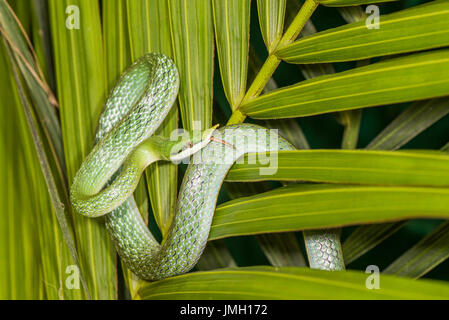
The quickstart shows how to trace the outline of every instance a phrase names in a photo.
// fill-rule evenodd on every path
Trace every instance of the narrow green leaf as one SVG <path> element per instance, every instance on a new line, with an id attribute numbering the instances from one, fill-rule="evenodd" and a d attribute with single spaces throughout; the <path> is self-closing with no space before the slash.
<path id="1" fill-rule="evenodd" d="M 367 149 L 382 149 L 393 150 L 398 149 L 404 145 L 433 124 L 449 113 L 449 98 L 441 98 L 415 103 L 403 112 L 393 121 L 379 134 L 368 144 Z"/>
<path id="2" fill-rule="evenodd" d="M 1 272 L 11 278 L 10 285 L 5 288 L 8 293 L 1 294 L 5 300 L 8 296 L 13 299 L 43 299 L 42 293 L 48 299 L 80 299 L 83 295 L 82 288 L 71 290 L 65 285 L 66 271 L 66 266 L 77 266 L 77 254 L 73 241 L 71 230 L 67 224 L 65 213 L 47 160 L 42 142 L 29 103 L 23 91 L 23 87 L 16 70 L 6 66 L 2 47 L 2 60 L 0 64 L 3 74 L 7 74 L 9 83 L 5 82 L 0 88 L 5 91 L 3 96 L 7 99 L 5 103 L 11 112 L 5 114 L 6 122 L 3 127 L 7 130 L 2 137 L 6 137 L 6 165 L 8 181 L 4 202 L 7 206 L 3 211 L 6 216 L 1 219 L 6 222 L 7 230 L 1 233 L 9 237 L 3 242 L 12 249 L 7 257 L 1 248 L 0 254 L 13 270 Z M 34 286 L 31 296 L 21 290 L 22 285 L 29 286 Z M 22 254 L 24 254 L 25 261 L 19 262 Z M 23 167 L 27 168 L 26 173 L 21 172 Z M 19 194 L 14 190 L 22 190 Z M 41 279 L 38 283 L 34 279 Z M 24 198 L 23 194 L 30 195 Z M 21 239 L 12 239 L 17 236 Z M 26 260 L 27 255 L 30 260 Z"/>
<path id="3" fill-rule="evenodd" d="M 27 36 L 31 36 L 32 24 L 32 20 L 30 12 L 30 6 L 28 2 L 29 1 L 17 0 L 8 0 L 7 2 L 13 11 L 21 25 Z"/>
<path id="4" fill-rule="evenodd" d="M 54 175 L 56 185 L 60 191 L 60 198 L 64 203 L 68 203 L 68 195 L 65 177 L 65 169 L 64 156 L 62 148 L 61 130 L 54 107 L 57 103 L 56 99 L 45 81 L 43 73 L 40 68 L 38 60 L 27 34 L 19 19 L 11 9 L 6 1 L 0 1 L 0 22 L 2 35 L 13 59 L 19 68 L 26 85 L 23 89 L 31 98 L 33 105 L 34 111 L 37 116 L 40 129 L 38 130 L 43 133 L 42 142 L 45 146 L 44 150 L 49 164 Z M 31 20 L 34 16 L 28 5 L 23 1 L 18 2 L 13 2 L 19 11 L 22 20 L 28 25 Z M 62 216 L 57 209 L 58 220 L 62 221 L 66 218 Z M 40 39 L 35 39 L 36 44 L 40 44 Z"/>
<path id="5" fill-rule="evenodd" d="M 103 59 L 104 55 L 102 43 L 101 30 L 100 12 L 98 3 L 90 0 L 50 0 L 49 5 L 50 19 L 52 34 L 57 86 L 60 105 L 60 112 L 68 178 L 70 185 L 76 172 L 93 145 L 95 128 L 107 94 L 106 75 Z M 115 249 L 107 233 L 103 220 L 87 218 L 73 212 L 73 218 L 77 241 L 77 246 L 80 257 L 81 267 L 85 275 L 93 299 L 112 299 L 116 297 L 116 272 Z M 66 28 L 66 24 L 75 23 L 72 29 Z M 79 19 L 79 29 L 76 28 L 76 19 Z M 79 10 L 79 17 L 74 9 L 75 5 Z M 66 14 L 67 8 L 72 9 Z"/>
<path id="6" fill-rule="evenodd" d="M 316 64 L 303 64 L 298 66 L 301 72 L 306 79 L 311 79 L 323 75 L 335 73 L 335 70 L 332 64 L 328 63 L 318 63 Z M 317 31 L 314 25 L 311 20 L 309 20 L 302 31 L 301 34 L 302 37 L 306 37 L 310 35 L 315 34 Z"/>
<path id="7" fill-rule="evenodd" d="M 55 90 L 56 84 L 55 86 L 54 69 L 51 47 L 51 34 L 49 28 L 48 9 L 48 5 L 47 1 L 33 0 L 33 6 L 35 14 L 32 16 L 33 24 L 33 29 L 39 32 L 33 32 L 33 42 L 39 63 L 42 67 L 44 75 L 53 91 Z"/>
<path id="8" fill-rule="evenodd" d="M 179 70 L 180 78 L 180 88 L 178 98 L 183 126 L 187 130 L 193 130 L 195 122 L 199 122 L 203 129 L 212 126 L 213 70 L 214 63 L 213 58 L 213 45 L 214 40 L 213 35 L 212 6 L 210 1 L 198 0 L 170 0 L 169 4 L 170 26 L 174 59 Z"/>
<path id="9" fill-rule="evenodd" d="M 224 92 L 233 111 L 239 105 L 245 95 L 248 65 L 249 34 L 250 24 L 250 0 L 212 0 L 216 42 L 217 44 L 217 51 Z"/>
<path id="10" fill-rule="evenodd" d="M 259 23 L 263 39 L 268 51 L 270 55 L 277 46 L 282 36 L 284 27 L 284 20 L 287 0 L 257 0 L 257 6 L 259 19 Z"/>
<path id="11" fill-rule="evenodd" d="M 58 188 L 60 191 L 61 200 L 66 203 L 69 201 L 66 183 L 65 171 L 64 154 L 62 148 L 61 128 L 57 118 L 54 106 L 58 105 L 56 99 L 45 81 L 43 73 L 39 65 L 38 58 L 35 53 L 25 30 L 18 18 L 8 5 L 7 1 L 0 1 L 0 20 L 2 35 L 14 60 L 13 64 L 17 65 L 25 82 L 26 86 L 23 90 L 30 96 L 34 111 L 37 117 L 40 128 L 43 134 L 42 141 L 45 145 L 44 149 Z M 14 2 L 21 11 L 21 19 L 27 21 L 34 17 L 25 2 L 21 1 L 19 2 Z M 36 43 L 40 43 L 40 39 L 36 39 Z"/>
<path id="12" fill-rule="evenodd" d="M 374 57 L 428 49 L 442 47 L 449 45 L 449 20 L 447 16 L 449 12 L 449 2 L 445 0 L 439 0 L 380 17 L 379 28 L 368 29 L 364 20 L 321 32 L 299 40 L 278 50 L 276 54 L 279 58 L 291 63 L 318 63 L 356 60 Z"/>
<path id="13" fill-rule="evenodd" d="M 385 223 L 381 224 L 363 225 L 354 230 L 345 241 L 342 246 L 345 264 L 349 264 L 382 242 L 404 226 L 407 221 L 401 221 L 399 222 Z"/>
<path id="14" fill-rule="evenodd" d="M 353 110 L 345 111 L 338 113 L 338 118 L 343 126 L 345 127 L 343 135 L 342 144 L 342 149 L 356 149 L 358 140 L 361 121 L 362 113 L 362 109 Z"/>
<path id="15" fill-rule="evenodd" d="M 294 151 L 281 151 L 277 153 L 271 153 L 266 156 L 271 162 L 266 164 L 251 163 L 254 158 L 254 154 L 247 155 L 244 163 L 236 163 L 231 169 L 226 178 L 227 181 L 256 181 L 267 180 L 300 181 L 384 185 L 449 186 L 449 154 L 442 152 L 434 151 L 424 152 L 402 151 L 344 150 L 296 150 Z M 269 175 L 259 169 L 272 170 Z"/>
<path id="16" fill-rule="evenodd" d="M 103 29 L 104 53 L 106 64 L 107 81 L 108 87 L 108 92 L 110 91 L 118 79 L 120 75 L 131 62 L 128 31 L 126 4 L 125 0 L 120 0 L 116 1 L 103 1 Z"/>
<path id="17" fill-rule="evenodd" d="M 41 174 L 40 167 L 36 168 L 36 162 L 30 162 L 26 173 L 22 169 L 26 162 L 31 160 L 29 156 L 33 154 L 31 138 L 19 121 L 26 122 L 18 116 L 24 113 L 11 76 L 11 68 L 3 41 L 0 42 L 0 72 L 2 76 L 0 80 L 0 93 L 2 97 L 2 110 L 7 110 L 0 119 L 0 146 L 2 150 L 2 156 L 0 160 L 0 172 L 3 182 L 0 186 L 0 258 L 3 262 L 0 266 L 0 299 L 38 299 L 44 296 L 46 290 L 39 290 L 40 285 L 38 280 L 41 269 L 41 259 L 37 237 L 33 230 L 33 224 L 36 220 L 33 207 L 39 204 L 33 196 L 23 198 L 23 194 L 33 195 L 33 190 L 36 175 Z"/>
<path id="18" fill-rule="evenodd" d="M 19 58 L 22 63 L 27 64 L 31 67 L 36 67 L 35 62 L 33 54 L 30 50 L 28 39 L 28 35 L 24 31 L 26 32 L 26 28 L 21 25 L 19 19 L 6 0 L 2 0 L 0 3 L 0 20 L 2 29 L 1 32 L 3 37 L 10 45 L 12 44 L 14 48 L 13 50 L 15 54 L 22 54 Z M 21 20 L 25 20 L 28 25 L 30 19 L 23 19 L 23 16 Z M 30 67 L 30 72 L 32 71 Z"/>
<path id="19" fill-rule="evenodd" d="M 449 222 L 444 222 L 436 229 L 422 239 L 416 244 L 399 257 L 383 271 L 386 274 L 394 274 L 400 276 L 415 278 L 421 277 L 430 271 L 449 257 Z"/>
<path id="20" fill-rule="evenodd" d="M 53 107 L 57 103 L 53 94 L 45 81 L 43 73 L 39 65 L 38 59 L 24 30 L 19 21 L 9 7 L 6 2 L 1 2 L 2 22 L 10 34 L 2 33 L 7 43 L 12 64 L 17 64 L 27 87 L 23 84 L 22 80 L 14 66 L 7 74 L 13 74 L 14 89 L 7 92 L 8 96 L 11 91 L 17 90 L 16 97 L 16 109 L 21 121 L 21 130 L 25 131 L 24 137 L 30 132 L 32 138 L 24 138 L 23 145 L 30 147 L 28 159 L 41 165 L 34 168 L 39 172 L 29 176 L 34 178 L 35 183 L 27 186 L 34 188 L 28 194 L 35 192 L 41 195 L 39 204 L 35 204 L 30 208 L 38 208 L 42 210 L 36 213 L 37 225 L 41 230 L 40 240 L 43 264 L 42 273 L 48 284 L 46 295 L 50 299 L 78 298 L 82 296 L 81 290 L 67 291 L 67 287 L 62 286 L 64 276 L 62 266 L 68 266 L 75 267 L 79 266 L 78 257 L 73 238 L 72 227 L 68 222 L 64 208 L 68 203 L 68 193 L 66 188 L 64 158 L 61 145 L 60 126 L 56 119 Z M 31 21 L 34 27 L 37 23 L 34 10 L 29 11 L 29 6 L 18 6 L 26 9 L 21 14 L 21 19 L 27 23 Z M 87 289 L 82 270 L 78 275 L 85 290 Z M 41 40 L 35 32 L 34 37 L 35 43 L 40 50 Z M 28 93 L 34 103 L 34 110 L 27 98 Z M 57 255 L 56 262 L 51 255 Z M 35 114 L 40 121 L 36 123 Z M 48 240 L 52 245 L 44 244 Z M 46 240 L 42 241 L 47 234 Z"/>
<path id="21" fill-rule="evenodd" d="M 338 111 L 423 99 L 447 95 L 449 91 L 449 81 L 446 75 L 449 71 L 449 50 L 439 50 L 396 58 L 343 72 L 331 75 L 323 76 L 301 82 L 295 85 L 280 89 L 261 96 L 245 103 L 241 107 L 241 111 L 247 115 L 257 119 L 299 117 Z"/>
<path id="22" fill-rule="evenodd" d="M 78 276 L 84 288 L 88 298 L 90 297 L 82 271 L 77 271 L 79 267 L 79 261 L 72 234 L 68 224 L 64 206 L 59 197 L 57 187 L 52 175 L 49 163 L 46 158 L 43 144 L 41 140 L 31 112 L 29 103 L 26 99 L 23 90 L 23 86 L 19 82 L 18 76 L 15 72 L 16 81 L 19 91 L 28 127 L 30 130 L 37 157 L 31 159 L 36 163 L 40 164 L 45 183 L 46 189 L 43 188 L 44 184 L 39 185 L 35 184 L 35 189 L 29 191 L 30 193 L 36 190 L 40 196 L 40 200 L 48 200 L 41 205 L 42 210 L 41 215 L 37 217 L 42 234 L 40 241 L 42 260 L 43 263 L 42 272 L 47 280 L 46 295 L 49 299 L 80 299 L 83 295 L 79 287 L 70 288 L 65 281 L 64 271 L 69 273 L 78 272 Z M 22 124 L 22 130 L 25 130 L 25 124 Z M 65 270 L 62 269 L 66 266 Z"/>
<path id="23" fill-rule="evenodd" d="M 0 23 L 2 36 L 7 42 L 12 51 L 18 66 L 25 81 L 39 120 L 42 125 L 44 134 L 49 145 L 49 154 L 55 161 L 55 165 L 62 179 L 64 176 L 64 155 L 61 137 L 61 129 L 54 106 L 57 102 L 47 83 L 46 83 L 40 70 L 34 55 L 27 35 L 22 32 L 23 28 L 18 23 L 17 18 L 5 0 L 0 0 Z"/>
<path id="24" fill-rule="evenodd" d="M 149 0 L 137 1 L 127 0 L 127 8 L 129 29 L 132 57 L 132 61 L 149 52 L 159 52 L 171 57 L 173 56 L 172 49 L 172 44 L 170 30 L 170 21 L 164 18 L 169 16 L 167 1 L 155 0 Z"/>
<path id="25" fill-rule="evenodd" d="M 209 236 L 209 240 L 241 235 L 291 231 L 328 228 L 368 223 L 408 219 L 413 218 L 440 218 L 447 219 L 449 215 L 449 188 L 395 187 L 327 185 L 323 184 L 309 185 L 294 184 L 286 187 L 280 188 L 261 194 L 230 201 L 217 207 Z"/>
<path id="26" fill-rule="evenodd" d="M 245 267 L 247 268 L 224 269 L 205 272 L 196 272 L 155 282 L 147 282 L 138 294 L 141 299 L 275 299 L 352 299 L 356 300 L 363 299 L 449 299 L 449 287 L 445 282 L 428 280 L 413 280 L 387 275 L 380 275 L 380 289 L 372 290 L 366 287 L 367 274 L 359 271 L 332 272 L 293 267 Z"/>

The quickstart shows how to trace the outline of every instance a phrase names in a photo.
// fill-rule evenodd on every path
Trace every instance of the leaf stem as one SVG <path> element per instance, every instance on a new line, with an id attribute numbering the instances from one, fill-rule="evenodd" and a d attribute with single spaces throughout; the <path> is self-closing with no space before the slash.
<path id="1" fill-rule="evenodd" d="M 346 122 L 344 125 L 344 130 L 341 149 L 356 149 L 357 147 L 358 140 L 360 128 L 362 113 L 362 109 L 355 109 L 357 110 L 352 110 L 341 112 L 340 116 L 346 118 Z"/>
<path id="2" fill-rule="evenodd" d="M 246 117 L 239 109 L 240 106 L 249 101 L 259 96 L 268 81 L 272 76 L 281 61 L 275 54 L 278 49 L 293 42 L 299 34 L 310 17 L 318 6 L 318 3 L 314 0 L 306 0 L 298 13 L 284 34 L 276 47 L 268 57 L 248 90 L 239 106 L 234 111 L 227 124 L 233 124 L 242 123 Z"/>

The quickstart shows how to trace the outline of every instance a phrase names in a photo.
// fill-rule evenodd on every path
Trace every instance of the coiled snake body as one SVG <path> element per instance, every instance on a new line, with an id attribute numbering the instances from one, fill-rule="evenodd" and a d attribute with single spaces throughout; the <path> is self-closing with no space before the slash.
<path id="1" fill-rule="evenodd" d="M 125 71 L 110 94 L 100 118 L 96 136 L 96 144 L 81 166 L 74 179 L 71 189 L 71 202 L 77 212 L 89 217 L 106 216 L 106 225 L 120 256 L 130 270 L 143 279 L 156 280 L 187 272 L 194 266 L 200 257 L 206 244 L 220 188 L 227 173 L 235 161 L 247 152 L 258 152 L 294 149 L 290 143 L 278 136 L 277 144 L 269 143 L 270 131 L 262 127 L 246 124 L 227 126 L 219 129 L 211 128 L 195 136 L 189 135 L 176 141 L 153 135 L 169 111 L 177 95 L 179 83 L 177 70 L 173 62 L 164 55 L 152 53 L 139 59 Z M 162 244 L 158 243 L 146 226 L 137 208 L 132 195 L 143 171 L 150 163 L 160 160 L 181 160 L 193 155 L 180 188 L 175 214 L 169 230 Z M 311 267 L 330 270 L 344 269 L 338 236 L 333 232 L 321 230 L 305 232 L 305 241 Z"/>

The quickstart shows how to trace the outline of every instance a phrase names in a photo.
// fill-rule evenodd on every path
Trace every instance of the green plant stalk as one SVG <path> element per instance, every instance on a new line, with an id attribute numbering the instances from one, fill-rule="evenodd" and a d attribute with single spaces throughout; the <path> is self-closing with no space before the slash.
<path id="1" fill-rule="evenodd" d="M 274 54 L 278 49 L 293 42 L 299 34 L 319 4 L 314 0 L 306 0 L 298 13 L 282 37 L 277 46 L 268 57 L 249 88 L 241 102 L 236 108 L 228 121 L 227 125 L 241 123 L 245 120 L 246 116 L 239 110 L 239 106 L 246 102 L 255 98 L 260 95 L 260 94 L 280 63 L 282 61 Z"/>
<path id="2" fill-rule="evenodd" d="M 361 121 L 362 112 L 359 108 L 359 110 L 352 110 L 341 113 L 341 117 L 346 117 L 345 121 L 344 130 L 341 148 L 344 149 L 356 149 L 357 147 Z"/>

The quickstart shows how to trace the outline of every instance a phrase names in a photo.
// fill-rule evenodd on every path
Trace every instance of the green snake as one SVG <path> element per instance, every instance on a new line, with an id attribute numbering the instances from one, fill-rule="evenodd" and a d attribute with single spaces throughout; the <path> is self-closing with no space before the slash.
<path id="1" fill-rule="evenodd" d="M 187 272 L 193 268 L 199 259 L 206 245 L 216 205 L 218 194 L 226 175 L 236 160 L 246 153 L 295 149 L 290 143 L 281 137 L 271 144 L 269 130 L 255 125 L 243 124 L 207 129 L 197 134 L 188 133 L 175 140 L 153 134 L 170 111 L 178 92 L 179 84 L 178 70 L 172 60 L 161 54 L 150 53 L 137 60 L 123 73 L 110 94 L 100 117 L 94 147 L 82 164 L 73 181 L 70 192 L 71 202 L 76 212 L 91 218 L 105 215 L 106 226 L 121 258 L 132 272 L 142 279 L 157 280 Z M 180 161 L 191 158 L 180 188 L 174 217 L 167 234 L 161 244 L 154 238 L 141 216 L 133 197 L 133 193 L 145 168 L 155 161 Z M 333 231 L 319 230 L 304 232 L 310 267 L 329 270 L 345 269 L 338 235 Z"/>

